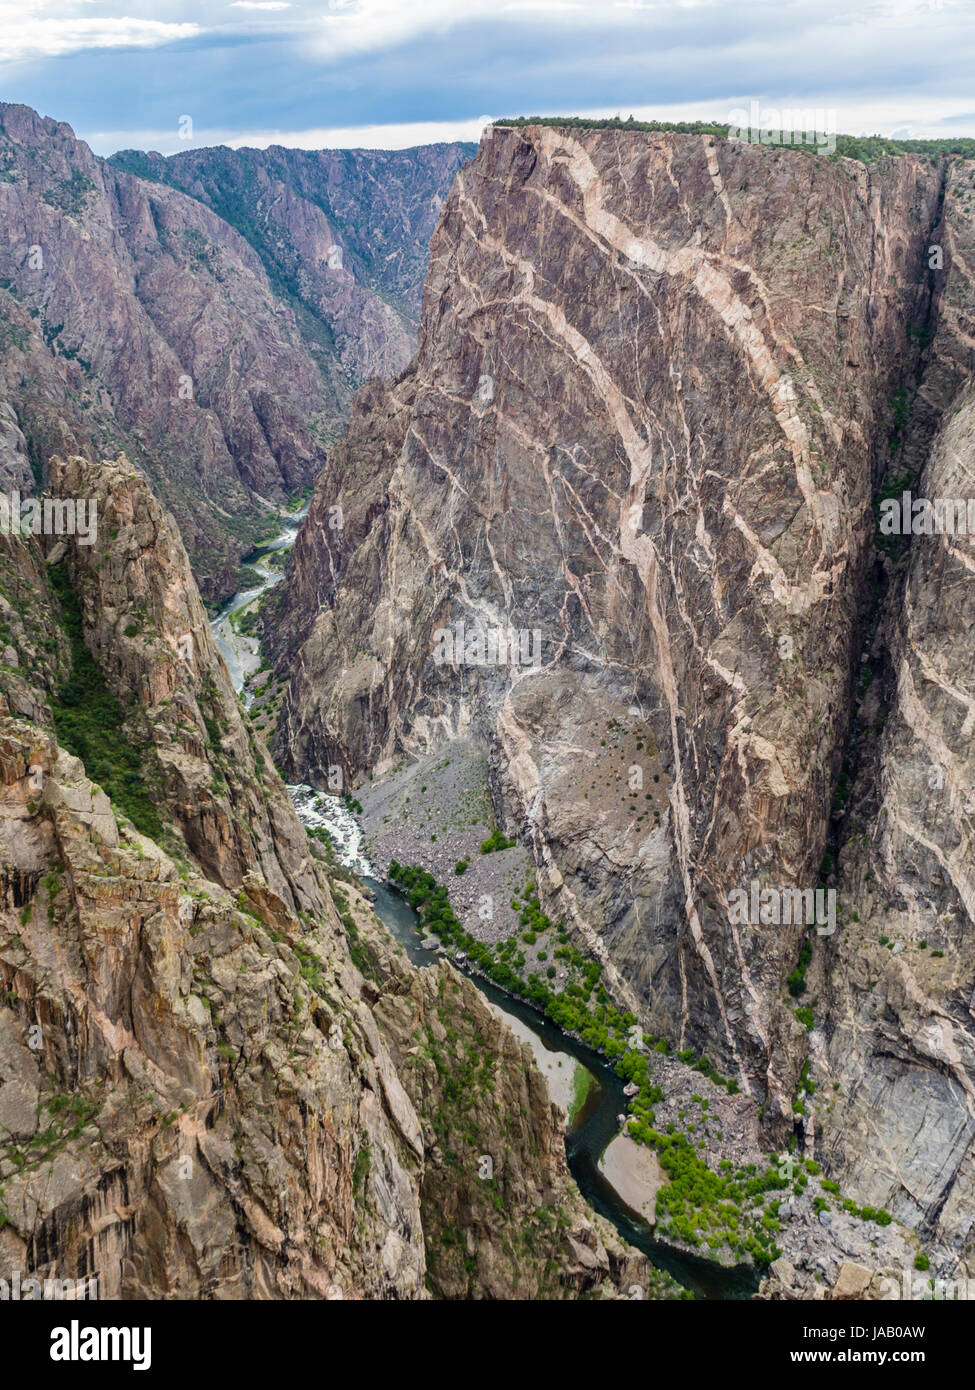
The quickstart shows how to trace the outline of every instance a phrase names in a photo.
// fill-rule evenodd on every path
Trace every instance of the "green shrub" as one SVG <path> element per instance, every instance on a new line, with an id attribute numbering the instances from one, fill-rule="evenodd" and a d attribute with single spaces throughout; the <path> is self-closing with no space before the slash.
<path id="1" fill-rule="evenodd" d="M 495 828 L 489 837 L 481 843 L 480 853 L 484 855 L 514 847 L 517 841 L 505 838 L 499 828 Z"/>
<path id="2" fill-rule="evenodd" d="M 797 966 L 788 979 L 787 985 L 790 995 L 797 997 L 801 996 L 806 990 L 805 978 L 812 955 L 812 940 L 807 936 L 803 941 Z"/>
<path id="3" fill-rule="evenodd" d="M 779 1256 L 774 1237 L 779 1229 L 775 1206 L 765 1213 L 758 1198 L 768 1190 L 784 1190 L 789 1185 L 774 1165 L 761 1175 L 755 1166 L 715 1175 L 698 1153 L 692 1142 L 668 1123 L 666 1136 L 654 1129 L 654 1106 L 664 1099 L 663 1089 L 653 1081 L 648 1053 L 630 1045 L 631 1031 L 636 1022 L 633 1012 L 617 1010 L 599 981 L 602 967 L 568 944 L 562 927 L 558 928 L 559 945 L 553 954 L 570 964 L 574 975 L 560 993 L 548 983 L 555 977 L 556 966 L 548 966 L 545 979 L 534 973 L 523 979 L 524 958 L 513 937 L 492 949 L 464 930 L 450 906 L 446 888 L 421 867 L 390 863 L 389 878 L 401 888 L 426 929 L 446 943 L 464 949 L 485 975 L 501 988 L 529 1002 L 557 1026 L 615 1062 L 617 1075 L 639 1088 L 630 1103 L 629 1135 L 637 1142 L 654 1147 L 669 1178 L 656 1203 L 662 1235 L 714 1251 L 726 1244 L 738 1258 L 765 1265 Z M 722 1078 L 707 1058 L 688 1050 L 680 1054 L 682 1060 L 735 1095 L 739 1083 Z M 550 926 L 534 897 L 534 883 L 524 889 L 531 922 Z M 667 1043 L 644 1036 L 644 1046 L 667 1053 Z M 526 940 L 537 935 L 531 927 L 524 935 Z"/>
<path id="4" fill-rule="evenodd" d="M 88 777 L 102 787 L 112 801 L 120 807 L 140 833 L 159 842 L 166 832 L 156 806 L 144 786 L 152 769 L 125 736 L 125 712 L 108 686 L 103 675 L 84 642 L 82 617 L 78 598 L 71 585 L 65 561 L 49 569 L 52 586 L 61 604 L 63 625 L 71 647 L 72 673 L 51 704 L 59 743 L 83 761 Z"/>

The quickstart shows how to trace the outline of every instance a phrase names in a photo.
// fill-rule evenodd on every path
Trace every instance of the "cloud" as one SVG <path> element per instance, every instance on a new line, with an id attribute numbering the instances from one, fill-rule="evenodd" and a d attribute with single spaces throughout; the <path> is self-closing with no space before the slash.
<path id="1" fill-rule="evenodd" d="M 297 130 L 253 130 L 244 133 L 215 128 L 196 131 L 191 141 L 180 140 L 175 130 L 103 131 L 86 133 L 84 137 L 96 153 L 111 154 L 122 148 L 137 148 L 171 155 L 187 149 L 224 145 L 234 148 L 266 148 L 273 145 L 312 150 L 325 149 L 406 149 L 423 145 L 461 141 L 476 143 L 492 118 L 486 115 L 464 120 L 438 122 L 434 121 L 365 126 L 319 127 Z"/>
<path id="2" fill-rule="evenodd" d="M 619 29 L 633 18 L 600 0 L 463 0 L 462 5 L 453 0 L 375 0 L 328 0 L 328 12 L 321 18 L 321 55 L 338 59 L 350 55 L 384 50 L 482 23 L 491 23 L 500 28 L 552 22 L 599 29 Z M 646 16 L 665 15 L 673 8 L 668 0 L 654 0 L 641 6 Z"/>
<path id="3" fill-rule="evenodd" d="M 763 106 L 835 109 L 839 130 L 887 132 L 907 126 L 924 133 L 974 133 L 971 96 L 975 49 L 970 0 L 944 0 L 940 8 L 921 0 L 791 0 L 681 0 L 234 0 L 124 0 L 26 0 L 26 8 L 0 0 L 0 57 L 24 59 L 3 69 L 3 95 L 68 121 L 100 151 L 135 145 L 177 150 L 178 116 L 191 112 L 199 143 L 394 146 L 476 135 L 479 115 L 614 113 L 723 120 L 753 98 Z M 39 36 L 35 25 L 49 22 L 58 27 Z M 278 10 L 249 8 L 270 3 L 288 6 Z"/>
<path id="4" fill-rule="evenodd" d="M 40 58 L 56 58 L 90 49 L 144 47 L 153 47 L 198 35 L 202 27 L 195 23 L 172 23 L 151 19 L 106 16 L 86 17 L 71 13 L 49 13 L 54 8 L 70 12 L 70 0 L 56 7 L 44 0 L 0 0 L 0 64 Z"/>
<path id="5" fill-rule="evenodd" d="M 259 11 L 279 11 L 286 10 L 291 8 L 290 0 L 233 0 L 228 7 Z"/>

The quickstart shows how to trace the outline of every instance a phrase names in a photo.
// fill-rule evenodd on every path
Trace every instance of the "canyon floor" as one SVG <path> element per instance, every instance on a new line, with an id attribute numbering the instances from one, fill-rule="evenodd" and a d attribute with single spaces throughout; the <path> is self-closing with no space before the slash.
<path id="1" fill-rule="evenodd" d="M 551 958 L 551 940 L 542 934 L 535 942 L 525 942 L 520 914 L 510 905 L 532 879 L 531 861 L 522 845 L 482 855 L 481 846 L 495 827 L 488 781 L 488 759 L 473 740 L 460 738 L 433 755 L 404 760 L 385 776 L 365 780 L 352 794 L 363 808 L 357 817 L 362 829 L 364 850 L 378 877 L 385 877 L 391 862 L 420 865 L 447 887 L 455 913 L 470 933 L 492 947 L 515 934 L 525 955 L 525 972 L 544 973 Z M 899 1226 L 879 1227 L 841 1209 L 816 1211 L 819 1183 L 813 1180 L 802 1192 L 789 1192 L 778 1211 L 780 1255 L 763 1285 L 763 1296 L 823 1298 L 852 1279 L 854 1266 L 866 1289 L 886 1272 L 912 1269 L 918 1248 L 917 1238 Z M 654 1054 L 652 1069 L 665 1094 L 657 1107 L 657 1124 L 661 1130 L 688 1130 L 704 1141 L 706 1161 L 716 1168 L 725 1163 L 762 1170 L 771 1157 L 761 1144 L 759 1115 L 752 1099 L 731 1094 L 672 1055 Z M 653 1226 L 657 1193 L 667 1180 L 653 1152 L 620 1133 L 609 1143 L 599 1166 L 622 1204 Z M 572 1077 L 561 1074 L 528 1028 L 515 1030 L 530 1045 L 556 1104 L 567 1111 L 572 1097 Z M 781 1155 L 790 1173 L 804 1171 L 801 1157 Z M 558 961 L 555 987 L 564 984 L 567 970 Z M 462 862 L 469 866 L 459 876 L 454 869 Z"/>

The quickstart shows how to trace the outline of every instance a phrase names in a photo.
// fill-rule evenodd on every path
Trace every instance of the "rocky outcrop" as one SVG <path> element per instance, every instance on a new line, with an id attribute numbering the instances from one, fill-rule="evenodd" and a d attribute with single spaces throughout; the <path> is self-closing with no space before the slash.
<path id="1" fill-rule="evenodd" d="M 863 1301 L 914 1298 L 920 1299 L 930 1294 L 926 1276 L 912 1275 L 897 1267 L 876 1268 L 848 1260 L 841 1263 L 833 1284 L 807 1280 L 786 1258 L 773 1262 L 767 1278 L 762 1282 L 757 1297 L 762 1300 Z"/>
<path id="2" fill-rule="evenodd" d="M 309 860 L 307 840 L 267 751 L 240 705 L 215 644 L 177 527 L 150 492 L 145 478 L 123 457 L 93 465 L 80 458 L 51 460 L 52 483 L 60 495 L 86 498 L 97 507 L 97 537 L 92 545 L 72 544 L 68 565 L 88 646 L 114 695 L 128 708 L 130 741 L 152 751 L 151 776 L 158 776 L 158 800 L 168 809 L 188 853 L 210 877 L 230 888 L 240 884 L 248 873 L 258 873 L 289 906 L 321 907 L 321 898 Z M 57 558 L 57 538 L 49 558 Z"/>
<path id="3" fill-rule="evenodd" d="M 16 414 L 11 405 L 5 401 L 0 404 L 0 485 L 7 494 L 20 491 L 27 497 L 32 493 L 34 483 L 25 437 L 19 427 Z"/>
<path id="4" fill-rule="evenodd" d="M 169 857 L 116 819 L 106 795 L 89 783 L 79 762 L 15 721 L 5 720 L 2 734 L 4 903 L 0 963 L 4 994 L 0 1099 L 4 1128 L 0 1175 L 0 1266 L 64 1279 L 98 1276 L 100 1297 L 417 1297 L 423 1294 L 424 1256 L 416 1183 L 415 1115 L 399 1094 L 390 1103 L 379 1076 L 388 1056 L 370 1057 L 355 1012 L 355 976 L 343 959 L 335 914 L 322 912 L 313 926 L 247 895 L 239 900 L 194 874 L 181 878 Z M 39 759 L 46 768 L 42 795 L 33 797 L 28 768 Z"/>
<path id="5" fill-rule="evenodd" d="M 260 738 L 240 709 L 212 640 L 177 530 L 133 464 L 70 458 L 51 462 L 52 487 L 97 503 L 97 540 L 85 546 L 76 535 L 0 538 L 0 1025 L 0 1278 L 92 1280 L 101 1298 L 396 1298 L 455 1297 L 672 1296 L 676 1288 L 587 1213 L 565 1170 L 561 1119 L 527 1056 L 449 966 L 423 977 L 400 956 L 354 886 L 342 890 L 297 820 Z M 498 1179 L 489 1196 L 469 1155 L 497 1154 Z M 485 1048 L 477 1073 L 484 1093 L 471 1088 L 472 1046 Z M 512 1251 L 532 1243 L 524 1274 Z"/>
<path id="6" fill-rule="evenodd" d="M 678 1046 L 699 1048 L 764 1104 L 767 1124 L 780 1137 L 789 1131 L 805 1034 L 781 996 L 804 930 L 733 925 L 728 895 L 750 885 L 816 886 L 849 719 L 872 560 L 874 475 L 883 471 L 895 395 L 915 365 L 930 306 L 926 252 L 940 214 L 942 170 L 907 156 L 872 167 L 686 135 L 530 127 L 494 130 L 455 182 L 433 243 L 417 362 L 399 381 L 362 392 L 346 439 L 327 464 L 266 635 L 290 682 L 275 748 L 288 766 L 314 777 L 336 762 L 354 776 L 469 732 L 491 750 L 496 811 L 532 848 L 548 904 L 600 959 L 614 993 Z M 457 627 L 539 635 L 534 665 L 454 650 L 445 658 L 439 638 Z"/>

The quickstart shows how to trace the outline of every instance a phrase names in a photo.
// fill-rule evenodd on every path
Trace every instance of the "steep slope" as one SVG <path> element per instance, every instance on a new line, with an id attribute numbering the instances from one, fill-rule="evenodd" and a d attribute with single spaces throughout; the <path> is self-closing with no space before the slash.
<path id="1" fill-rule="evenodd" d="M 200 200 L 240 232 L 259 254 L 275 291 L 295 308 L 299 329 L 317 356 L 326 384 L 321 408 L 335 432 L 346 422 L 352 393 L 367 376 L 396 376 L 412 358 L 430 240 L 455 171 L 474 154 L 475 146 L 455 143 L 398 151 L 309 151 L 272 147 L 266 150 L 220 148 L 190 151 L 169 157 L 126 150 L 112 157 L 114 166 L 170 185 Z"/>
<path id="2" fill-rule="evenodd" d="M 702 1051 L 765 1105 L 766 1127 L 779 1140 L 792 1130 L 795 1087 L 806 1039 L 782 985 L 799 956 L 803 925 L 764 927 L 731 921 L 729 896 L 735 888 L 816 886 L 853 702 L 853 674 L 868 608 L 874 478 L 884 471 L 896 394 L 913 372 L 931 305 L 926 251 L 941 210 L 942 170 L 912 156 L 867 166 L 687 135 L 497 127 L 456 180 L 432 245 L 417 364 L 387 388 L 369 386 L 357 402 L 347 438 L 326 466 L 266 636 L 290 685 L 277 736 L 282 764 L 313 778 L 338 762 L 353 776 L 469 732 L 491 750 L 495 804 L 506 825 L 531 845 L 549 914 L 566 920 L 605 965 L 604 982 L 673 1044 Z M 541 655 L 534 665 L 484 662 L 475 649 L 445 657 L 441 634 L 461 621 L 470 629 L 537 632 Z"/>
<path id="3" fill-rule="evenodd" d="M 829 1155 L 837 1175 L 862 1200 L 880 1204 L 933 1240 L 944 1243 L 973 1267 L 975 1116 L 975 769 L 971 737 L 975 721 L 975 592 L 972 536 L 922 533 L 888 542 L 881 560 L 888 593 L 865 662 L 864 696 L 858 715 L 850 808 L 837 827 L 838 882 L 844 926 L 814 958 L 808 988 L 818 999 L 810 1049 L 828 1104 L 814 1107 L 815 1142 Z M 938 272 L 937 328 L 891 465 L 889 494 L 964 501 L 975 495 L 975 283 L 971 269 L 975 263 L 975 163 L 952 168 L 937 243 L 944 251 L 944 272 Z"/>
<path id="4" fill-rule="evenodd" d="M 98 503 L 98 539 L 0 537 L 0 1277 L 98 1278 L 99 1297 L 383 1298 L 620 1295 L 637 1282 L 643 1291 L 673 1292 L 598 1219 L 591 1220 L 566 1171 L 561 1121 L 528 1057 L 448 964 L 420 975 L 396 951 L 354 886 L 343 890 L 305 836 L 258 734 L 249 729 L 212 643 L 182 543 L 140 472 L 123 458 L 96 466 L 79 457 L 52 461 L 51 484 L 64 497 L 83 489 Z M 495 1155 L 495 1180 L 481 1185 L 475 1155 Z M 527 1241 L 536 1257 L 521 1264 L 510 1253 Z M 472 1080 L 470 1048 L 484 1053 Z"/>
<path id="5" fill-rule="evenodd" d="M 29 442 L 38 475 L 48 467 L 48 410 L 35 419 L 33 383 L 22 358 L 41 356 L 40 336 L 51 359 L 44 374 L 67 400 L 63 421 L 92 459 L 123 443 L 173 510 L 208 592 L 221 592 L 233 583 L 234 563 L 270 525 L 270 503 L 280 504 L 311 482 L 325 455 L 312 430 L 320 392 L 319 374 L 300 339 L 291 313 L 275 299 L 257 256 L 243 240 L 200 204 L 165 188 L 141 183 L 97 159 L 66 127 L 19 106 L 0 109 L 0 273 L 11 352 L 4 357 L 3 392 Z M 21 314 L 7 296 L 19 301 L 33 322 L 26 338 Z"/>
<path id="6" fill-rule="evenodd" d="M 325 446 L 346 417 L 350 392 L 368 372 L 400 370 L 412 352 L 412 327 L 402 311 L 386 302 L 395 291 L 409 302 L 440 199 L 462 157 L 461 147 L 404 154 L 388 187 L 365 167 L 335 197 L 343 230 L 354 222 L 356 194 L 365 195 L 360 234 L 378 260 L 383 236 L 396 226 L 396 247 L 386 245 L 386 268 L 374 276 L 379 292 L 357 281 L 358 254 L 345 266 L 335 263 L 336 239 L 317 203 L 287 185 L 288 163 L 267 176 L 267 217 L 253 247 L 247 238 L 254 201 L 250 167 L 240 166 L 244 183 L 206 201 L 158 181 L 147 182 L 95 156 L 67 127 L 21 106 L 0 105 L 0 400 L 26 438 L 35 474 L 43 479 L 52 452 L 82 452 L 92 460 L 124 450 L 148 473 L 159 496 L 172 508 L 207 598 L 223 598 L 239 586 L 237 563 L 274 525 L 273 511 L 309 486 L 325 460 Z M 299 161 L 293 171 L 303 186 L 315 182 Z M 240 220 L 243 236 L 220 213 Z"/>

